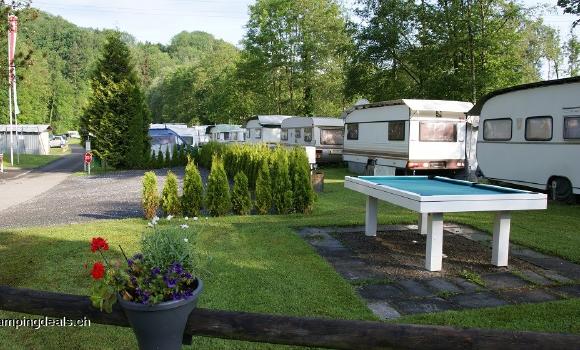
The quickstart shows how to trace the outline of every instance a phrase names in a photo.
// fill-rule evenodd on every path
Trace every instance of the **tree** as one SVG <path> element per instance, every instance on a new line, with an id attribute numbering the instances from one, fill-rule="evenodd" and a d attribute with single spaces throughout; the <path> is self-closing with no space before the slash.
<path id="1" fill-rule="evenodd" d="M 261 164 L 258 173 L 256 183 L 256 208 L 259 214 L 268 214 L 272 207 L 272 187 L 268 160 L 264 159 Z"/>
<path id="2" fill-rule="evenodd" d="M 219 156 L 213 156 L 211 171 L 208 180 L 206 195 L 206 207 L 210 215 L 215 216 L 222 216 L 228 213 L 231 208 L 231 204 L 229 184 L 223 162 Z"/>
<path id="3" fill-rule="evenodd" d="M 273 153 L 271 163 L 272 199 L 274 207 L 279 214 L 287 214 L 293 209 L 293 202 L 292 185 L 289 174 L 288 151 L 279 146 Z"/>
<path id="4" fill-rule="evenodd" d="M 84 139 L 90 133 L 95 135 L 92 146 L 96 154 L 113 167 L 124 168 L 134 168 L 144 165 L 148 158 L 150 151 L 150 144 L 148 134 L 150 118 L 131 60 L 128 46 L 122 41 L 120 32 L 110 32 L 107 37 L 107 41 L 103 49 L 102 55 L 98 62 L 91 79 L 92 94 L 82 120 L 81 130 Z"/>
<path id="5" fill-rule="evenodd" d="M 178 184 L 176 175 L 172 172 L 168 171 L 164 186 L 162 191 L 161 202 L 161 206 L 165 215 L 180 215 L 181 211 L 181 207 L 178 192 Z"/>
<path id="6" fill-rule="evenodd" d="M 249 190 L 248 179 L 243 172 L 239 171 L 234 178 L 234 185 L 232 193 L 232 208 L 234 213 L 240 215 L 248 215 L 252 208 L 252 204 Z"/>
<path id="7" fill-rule="evenodd" d="M 293 169 L 292 174 L 293 175 L 292 182 L 293 202 L 294 210 L 299 213 L 307 213 L 311 212 L 315 196 L 311 181 L 310 170 L 310 165 L 304 148 L 300 147 L 293 148 L 291 159 L 291 163 L 290 167 Z"/>
<path id="8" fill-rule="evenodd" d="M 182 204 L 183 214 L 186 216 L 199 216 L 201 213 L 203 198 L 203 185 L 200 173 L 194 161 L 190 159 L 185 169 L 185 174 L 183 182 L 183 189 Z"/>
<path id="9" fill-rule="evenodd" d="M 580 15 L 580 0 L 558 0 L 557 2 L 558 6 L 559 6 L 564 9 L 564 13 Z M 580 23 L 580 18 L 576 19 L 573 23 L 573 27 L 574 27 Z"/>
<path id="10" fill-rule="evenodd" d="M 564 50 L 566 54 L 568 63 L 568 72 L 569 76 L 576 76 L 580 75 L 580 42 L 577 37 L 571 32 L 568 40 L 565 46 Z"/>
<path id="11" fill-rule="evenodd" d="M 155 216 L 160 203 L 160 200 L 158 192 L 157 177 L 154 172 L 150 171 L 145 173 L 143 179 L 142 205 L 144 212 L 144 217 L 149 220 Z"/>

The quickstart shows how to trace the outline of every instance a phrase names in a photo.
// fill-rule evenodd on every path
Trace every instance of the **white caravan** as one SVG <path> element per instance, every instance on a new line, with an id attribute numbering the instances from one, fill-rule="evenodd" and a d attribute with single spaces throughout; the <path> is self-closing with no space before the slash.
<path id="1" fill-rule="evenodd" d="M 340 118 L 302 117 L 294 117 L 283 120 L 281 127 L 281 142 L 283 145 L 292 146 L 298 145 L 303 146 L 315 146 L 316 162 L 319 163 L 338 162 L 342 161 L 342 151 L 344 135 L 344 120 Z"/>
<path id="2" fill-rule="evenodd" d="M 217 125 L 210 127 L 211 140 L 216 141 L 222 143 L 239 142 L 243 142 L 245 139 L 245 134 L 246 130 L 239 125 L 223 124 L 217 124 Z"/>
<path id="3" fill-rule="evenodd" d="M 477 146 L 477 156 L 480 168 L 484 176 L 490 179 L 537 189 L 549 191 L 555 199 L 569 201 L 574 200 L 574 194 L 580 194 L 580 77 L 567 78 L 521 85 L 492 92 L 480 100 L 468 114 L 480 114 L 480 129 Z"/>
<path id="4" fill-rule="evenodd" d="M 345 136 L 343 154 L 344 161 L 347 161 L 352 172 L 379 175 L 413 174 L 417 172 L 456 172 L 465 168 L 466 113 L 474 106 L 469 102 L 434 100 L 403 99 L 357 105 L 344 112 L 345 124 Z"/>
<path id="5" fill-rule="evenodd" d="M 247 122 L 245 127 L 246 129 L 245 141 L 249 143 L 262 143 L 275 144 L 280 143 L 282 121 L 292 116 L 274 115 L 262 115 L 258 116 L 255 116 Z"/>

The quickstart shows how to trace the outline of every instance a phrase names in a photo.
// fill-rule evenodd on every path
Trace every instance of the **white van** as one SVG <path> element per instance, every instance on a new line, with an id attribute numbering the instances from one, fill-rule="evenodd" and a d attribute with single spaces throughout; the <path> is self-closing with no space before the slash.
<path id="1" fill-rule="evenodd" d="M 344 120 L 340 118 L 304 117 L 293 117 L 283 120 L 281 127 L 281 144 L 288 146 L 311 146 L 315 147 L 316 163 L 342 162 L 342 151 L 344 136 Z"/>
<path id="2" fill-rule="evenodd" d="M 357 105 L 345 112 L 345 136 L 343 154 L 344 161 L 348 162 L 350 171 L 361 174 L 380 175 L 414 174 L 416 172 L 445 172 L 454 173 L 465 168 L 466 113 L 474 106 L 470 102 L 434 100 L 404 99 Z"/>
<path id="3" fill-rule="evenodd" d="M 580 194 L 580 77 L 546 81 L 516 86 L 492 92 L 480 100 L 468 114 L 480 115 L 480 129 L 477 146 L 477 156 L 480 168 L 485 177 L 494 180 L 547 191 L 557 200 L 572 201 L 575 194 Z"/>

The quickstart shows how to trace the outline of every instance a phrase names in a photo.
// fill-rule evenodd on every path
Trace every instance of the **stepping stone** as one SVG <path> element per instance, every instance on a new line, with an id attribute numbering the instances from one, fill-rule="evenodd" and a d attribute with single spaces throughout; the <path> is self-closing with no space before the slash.
<path id="1" fill-rule="evenodd" d="M 476 308 L 495 307 L 509 304 L 505 301 L 500 299 L 493 294 L 489 292 L 475 292 L 477 293 L 460 294 L 452 296 L 448 299 L 449 301 L 459 305 L 464 308 Z"/>
<path id="2" fill-rule="evenodd" d="M 561 275 L 570 279 L 576 280 L 580 280 L 580 265 L 575 264 L 567 261 L 560 258 L 547 256 L 544 255 L 543 257 L 529 256 L 520 256 L 521 259 L 528 261 L 547 270 L 551 270 Z"/>
<path id="3" fill-rule="evenodd" d="M 556 282 L 561 283 L 571 283 L 574 281 L 570 279 L 559 274 L 554 271 L 550 270 L 545 270 L 541 272 L 544 276 Z"/>
<path id="4" fill-rule="evenodd" d="M 427 280 L 425 282 L 426 286 L 427 285 L 437 293 L 440 292 L 446 292 L 457 293 L 462 291 L 455 285 L 451 282 L 445 279 L 441 278 L 435 278 Z"/>
<path id="5" fill-rule="evenodd" d="M 541 285 L 543 286 L 552 284 L 554 283 L 550 280 L 533 271 L 527 270 L 523 270 L 525 271 L 521 271 L 521 274 L 527 279 L 537 285 Z"/>
<path id="6" fill-rule="evenodd" d="M 352 257 L 352 253 L 350 250 L 343 247 L 330 247 L 314 246 L 314 247 L 318 252 L 321 256 L 326 257 L 340 258 L 344 259 L 348 259 Z"/>
<path id="7" fill-rule="evenodd" d="M 507 299 L 514 303 L 518 304 L 523 303 L 529 303 L 544 302 L 559 299 L 557 296 L 550 294 L 545 291 L 541 289 L 534 289 L 528 290 L 524 289 L 522 290 L 503 290 L 498 292 L 502 297 Z"/>
<path id="8" fill-rule="evenodd" d="M 331 249 L 329 250 L 336 249 L 346 249 L 343 245 L 342 243 L 335 239 L 330 237 L 326 237 L 328 238 L 318 239 L 310 239 L 308 240 L 310 245 L 317 247 Z"/>
<path id="9" fill-rule="evenodd" d="M 367 266 L 347 266 L 343 265 L 341 266 L 335 266 L 335 270 L 344 278 L 350 281 L 373 279 L 384 278 L 385 276 L 377 273 Z"/>
<path id="10" fill-rule="evenodd" d="M 411 300 L 397 300 L 390 303 L 398 309 L 401 314 L 408 314 L 429 313 L 445 311 L 456 308 L 453 304 L 444 299 L 436 297 L 432 297 L 428 298 Z"/>
<path id="11" fill-rule="evenodd" d="M 476 284 L 468 281 L 462 278 L 456 277 L 455 277 L 451 279 L 451 280 L 464 291 L 467 292 L 474 292 L 479 290 L 483 288 L 483 287 Z"/>
<path id="12" fill-rule="evenodd" d="M 367 285 L 359 288 L 358 292 L 364 299 L 371 300 L 390 300 L 400 298 L 404 298 L 408 296 L 404 291 L 397 287 L 393 285 Z"/>
<path id="13" fill-rule="evenodd" d="M 568 285 L 566 286 L 562 286 L 552 287 L 551 290 L 562 293 L 568 297 L 573 298 L 580 298 L 580 285 Z"/>
<path id="14" fill-rule="evenodd" d="M 528 282 L 517 276 L 508 272 L 502 272 L 498 273 L 493 273 L 485 274 L 481 276 L 485 283 L 485 286 L 491 289 L 518 288 L 529 286 Z"/>
<path id="15" fill-rule="evenodd" d="M 400 287 L 402 289 L 406 292 L 408 296 L 413 297 L 422 297 L 431 296 L 434 294 L 426 288 L 423 284 L 418 281 L 414 280 L 402 280 L 397 283 Z"/>
<path id="16" fill-rule="evenodd" d="M 402 315 L 398 311 L 391 307 L 389 303 L 385 302 L 372 302 L 367 304 L 368 308 L 378 317 L 382 320 L 393 319 L 399 318 Z"/>

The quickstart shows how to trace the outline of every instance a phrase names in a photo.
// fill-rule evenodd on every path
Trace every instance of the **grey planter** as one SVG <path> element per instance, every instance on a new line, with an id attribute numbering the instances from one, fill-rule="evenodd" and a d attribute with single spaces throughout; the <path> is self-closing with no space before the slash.
<path id="1" fill-rule="evenodd" d="M 204 287 L 202 281 L 198 279 L 198 285 L 194 292 L 192 297 L 182 300 L 164 302 L 154 305 L 145 305 L 126 301 L 119 297 L 118 300 L 126 315 L 132 327 L 138 341 L 139 349 L 144 350 L 173 350 L 181 349 L 182 341 L 185 328 L 188 318 L 191 312 L 196 306 L 199 295 Z"/>

